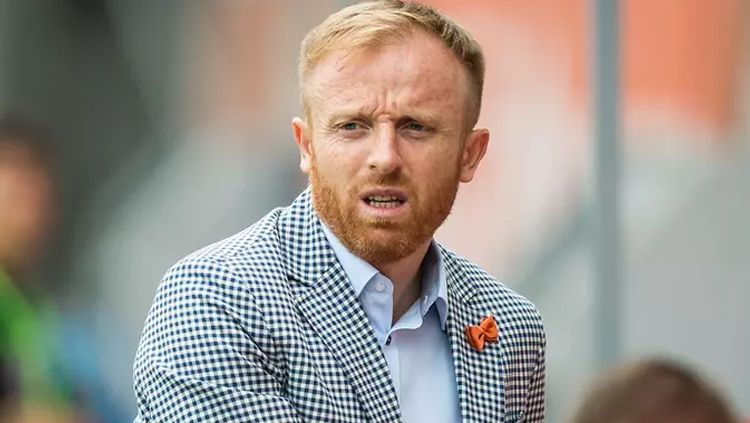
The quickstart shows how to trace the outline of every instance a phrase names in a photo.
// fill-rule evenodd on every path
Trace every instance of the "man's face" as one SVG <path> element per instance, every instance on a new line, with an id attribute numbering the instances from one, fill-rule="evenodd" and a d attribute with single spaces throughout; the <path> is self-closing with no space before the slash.
<path id="1" fill-rule="evenodd" d="M 307 122 L 295 118 L 293 123 L 294 133 L 302 155 L 301 167 L 310 177 L 314 206 L 319 216 L 350 251 L 375 265 L 394 262 L 407 256 L 428 242 L 451 210 L 460 181 L 469 182 L 486 149 L 488 134 L 486 130 L 468 131 L 467 124 L 470 84 L 464 68 L 439 39 L 420 31 L 415 31 L 412 37 L 347 57 L 338 52 L 331 53 L 314 68 L 308 80 L 309 116 Z"/>

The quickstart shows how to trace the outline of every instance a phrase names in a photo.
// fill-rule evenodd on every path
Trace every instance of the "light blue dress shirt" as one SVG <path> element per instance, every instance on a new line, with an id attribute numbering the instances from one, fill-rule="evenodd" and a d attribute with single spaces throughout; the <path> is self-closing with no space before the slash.
<path id="1" fill-rule="evenodd" d="M 401 407 L 403 422 L 408 423 L 424 423 L 461 422 L 454 366 L 449 340 L 445 330 L 447 314 L 447 286 L 442 258 L 436 245 L 432 243 L 422 264 L 422 295 L 395 324 L 392 323 L 393 307 L 393 283 L 371 265 L 346 249 L 324 224 L 324 232 L 351 283 L 374 330 L 376 337 L 382 348 Z"/>

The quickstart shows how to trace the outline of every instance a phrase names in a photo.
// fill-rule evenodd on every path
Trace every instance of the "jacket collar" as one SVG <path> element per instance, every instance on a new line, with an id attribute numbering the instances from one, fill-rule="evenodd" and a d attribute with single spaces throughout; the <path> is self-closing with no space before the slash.
<path id="1" fill-rule="evenodd" d="M 493 422 L 504 421 L 505 407 L 505 376 L 504 371 L 507 367 L 507 359 L 511 346 L 509 337 L 505 336 L 503 320 L 498 315 L 499 311 L 489 300 L 479 293 L 472 276 L 465 271 L 465 267 L 453 253 L 442 249 L 448 281 L 449 312 L 447 327 L 454 363 L 461 411 L 464 421 L 479 422 Z M 470 347 L 465 334 L 465 328 L 470 325 L 478 325 L 487 315 L 494 315 L 498 322 L 500 337 L 498 343 L 488 343 L 480 353 Z"/>
<path id="2" fill-rule="evenodd" d="M 320 337 L 349 379 L 360 400 L 365 413 L 371 422 L 392 422 L 401 420 L 400 410 L 395 389 L 392 383 L 382 383 L 391 379 L 389 369 L 371 326 L 344 271 L 326 239 L 320 222 L 314 212 L 308 187 L 281 215 L 278 222 L 279 240 L 285 258 L 287 274 L 295 294 L 295 307 Z M 360 334 L 357 336 L 341 336 L 341 334 Z"/>

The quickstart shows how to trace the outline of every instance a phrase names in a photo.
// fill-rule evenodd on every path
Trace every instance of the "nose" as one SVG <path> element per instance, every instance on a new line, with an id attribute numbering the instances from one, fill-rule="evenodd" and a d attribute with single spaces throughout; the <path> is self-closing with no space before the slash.
<path id="1" fill-rule="evenodd" d="M 399 144 L 396 130 L 390 125 L 382 125 L 376 133 L 372 142 L 372 146 L 368 158 L 368 170 L 386 175 L 392 174 L 398 172 L 402 165 L 402 158 L 399 149 Z"/>

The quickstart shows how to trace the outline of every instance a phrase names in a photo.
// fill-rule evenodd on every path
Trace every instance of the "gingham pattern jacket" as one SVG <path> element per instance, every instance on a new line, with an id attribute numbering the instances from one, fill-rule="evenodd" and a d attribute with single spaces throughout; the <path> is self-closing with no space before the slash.
<path id="1" fill-rule="evenodd" d="M 185 257 L 171 268 L 163 278 L 145 324 L 134 367 L 134 380 L 138 406 L 136 423 L 243 422 L 401 422 L 400 407 L 385 358 L 367 318 L 323 232 L 306 190 L 287 208 L 274 210 L 244 231 Z M 544 412 L 545 339 L 541 320 L 534 306 L 475 265 L 441 247 L 448 286 L 448 310 L 447 331 L 452 348 L 461 412 L 464 422 L 543 422 Z M 464 327 L 478 323 L 488 314 L 494 315 L 499 325 L 500 341 L 487 344 L 482 352 L 474 351 L 466 341 Z"/>

